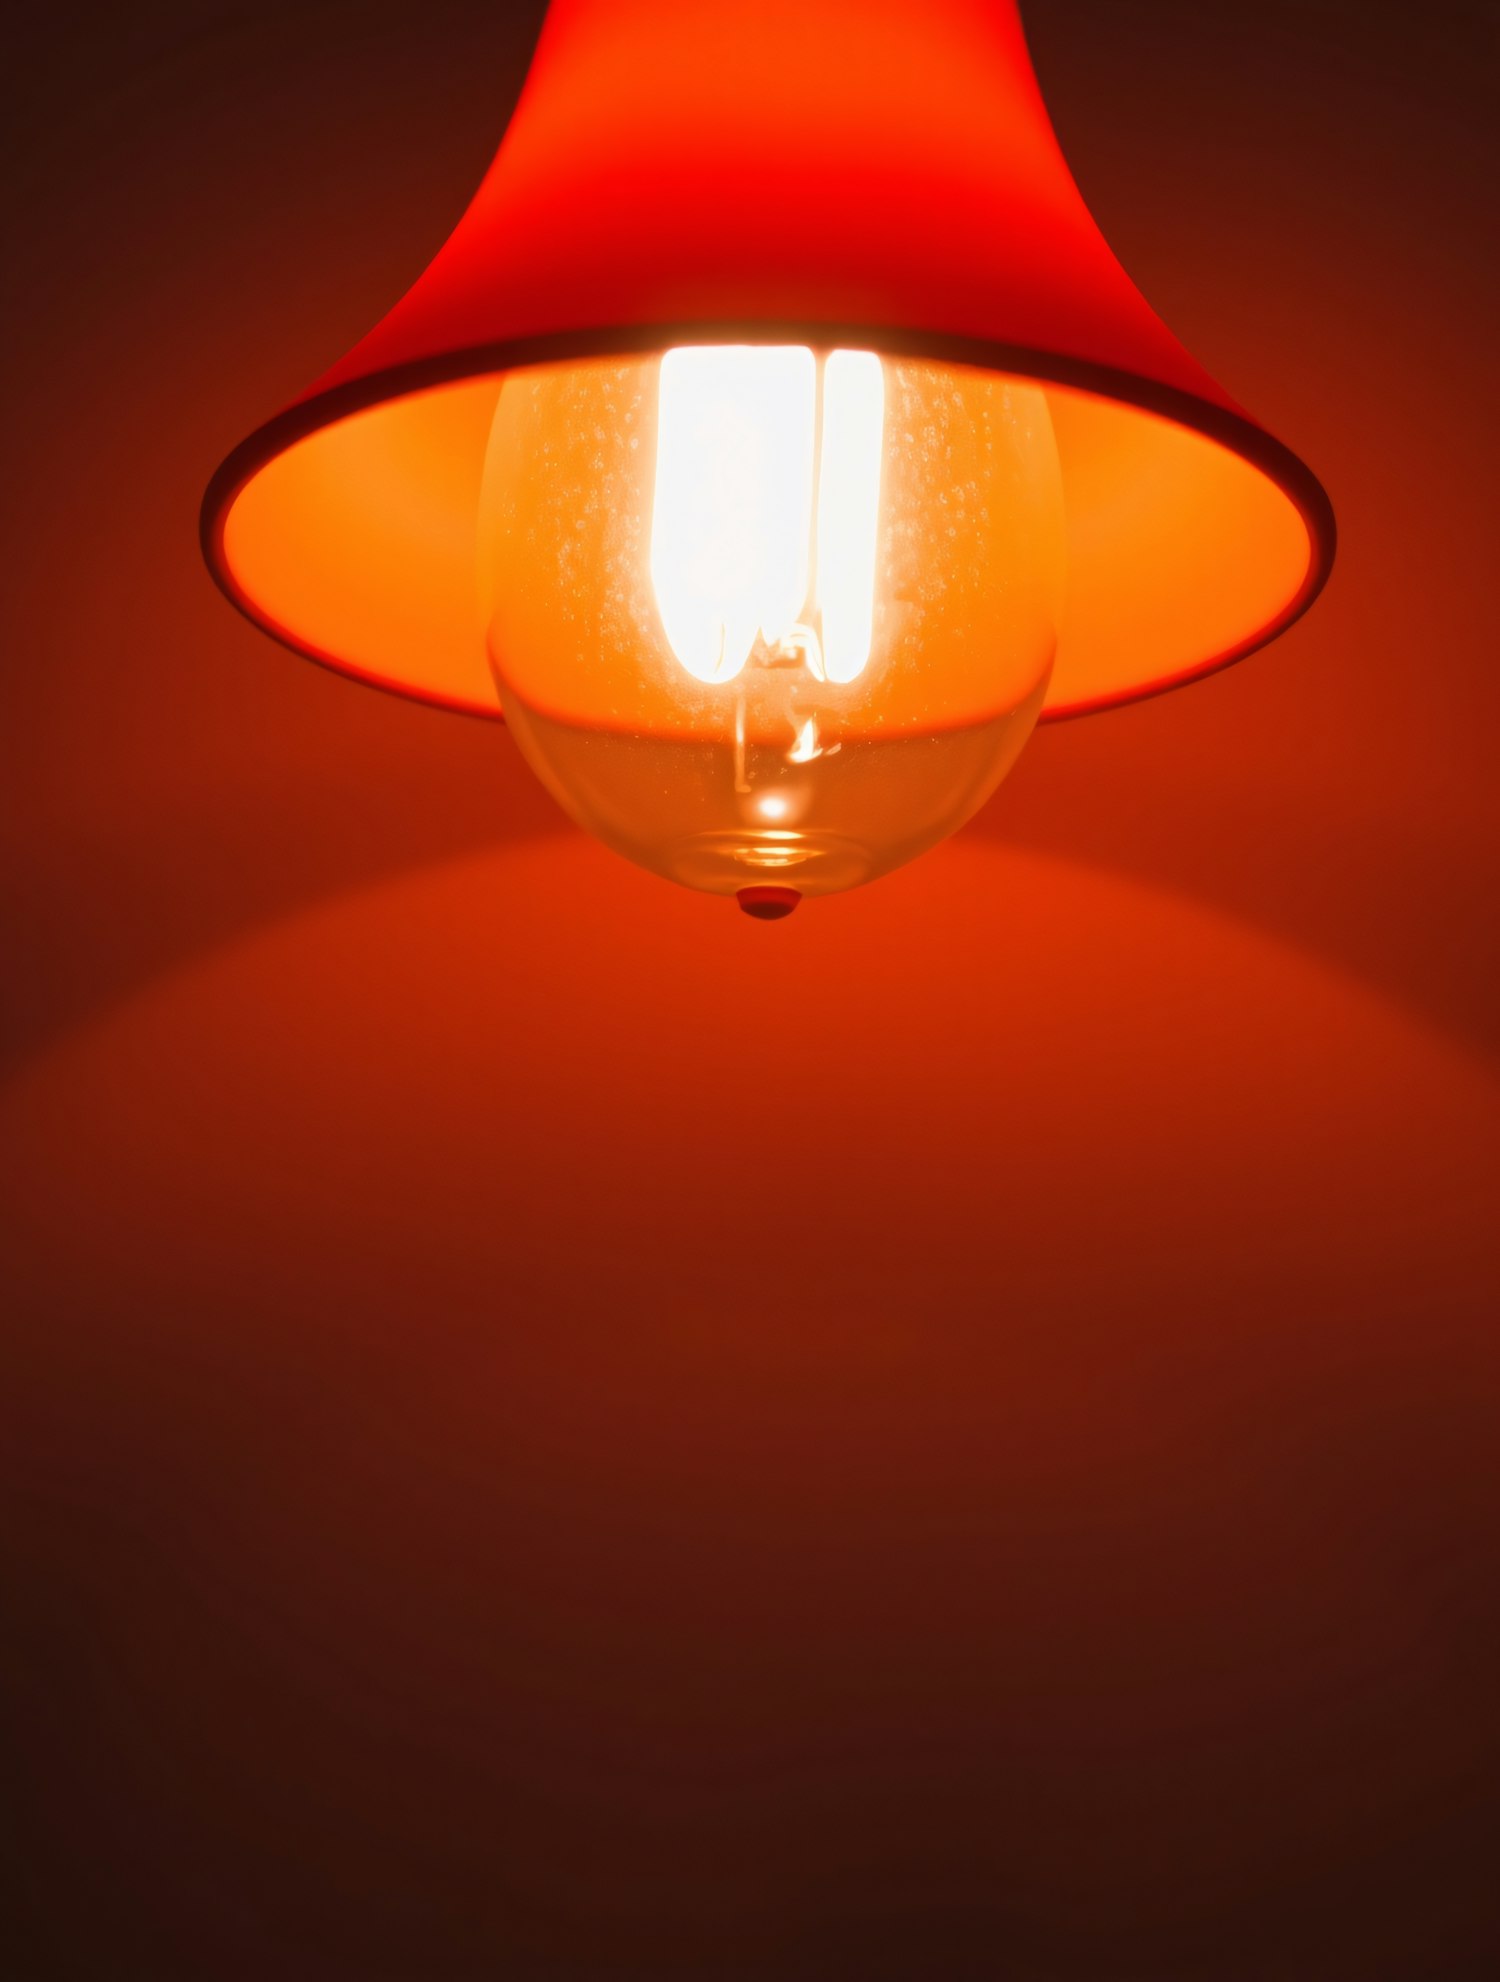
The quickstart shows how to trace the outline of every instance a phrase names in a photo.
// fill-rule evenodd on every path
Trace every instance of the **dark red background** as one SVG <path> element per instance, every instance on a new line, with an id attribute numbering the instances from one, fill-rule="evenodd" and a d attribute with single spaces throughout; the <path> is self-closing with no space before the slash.
<path id="1" fill-rule="evenodd" d="M 34 9 L 8 44 L 3 659 L 3 1586 L 6 1978 L 830 1977 L 1391 1982 L 1494 1972 L 1497 1716 L 1496 792 L 1492 33 L 1480 8 L 1031 0 L 1025 18 L 1065 148 L 1125 264 L 1195 353 L 1326 478 L 1344 537 L 1327 597 L 1275 648 L 1179 696 L 1042 734 L 988 812 L 953 845 L 883 885 L 765 928 L 627 869 L 562 825 L 495 728 L 401 704 L 297 663 L 231 614 L 197 563 L 195 505 L 219 455 L 374 321 L 458 215 L 518 88 L 538 10 L 474 5 Z"/>

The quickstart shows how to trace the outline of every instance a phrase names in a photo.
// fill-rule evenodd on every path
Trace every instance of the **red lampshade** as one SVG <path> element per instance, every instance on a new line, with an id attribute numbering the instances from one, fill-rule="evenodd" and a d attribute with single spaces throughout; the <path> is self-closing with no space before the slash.
<path id="1" fill-rule="evenodd" d="M 480 714 L 500 713 L 474 598 L 479 486 L 502 374 L 521 366 L 717 342 L 801 342 L 931 358 L 1043 382 L 1065 481 L 1068 595 L 1045 714 L 1070 715 L 1156 692 L 1235 660 L 1289 625 L 1322 587 L 1334 552 L 1333 513 L 1315 476 L 1228 398 L 1155 317 L 1109 250 L 1069 175 L 1039 92 L 1011 0 L 553 0 L 520 103 L 497 156 L 463 219 L 414 288 L 336 367 L 232 453 L 210 485 L 203 512 L 204 551 L 221 586 L 263 628 L 304 653 L 391 689 Z"/>

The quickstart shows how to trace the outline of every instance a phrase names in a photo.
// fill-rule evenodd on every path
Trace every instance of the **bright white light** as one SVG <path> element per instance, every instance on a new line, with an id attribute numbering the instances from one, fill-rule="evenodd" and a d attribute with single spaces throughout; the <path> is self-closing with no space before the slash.
<path id="1" fill-rule="evenodd" d="M 792 748 L 786 753 L 786 762 L 794 764 L 812 762 L 824 754 L 819 741 L 817 721 L 815 716 L 809 716 L 800 724 Z"/>
<path id="2" fill-rule="evenodd" d="M 657 467 L 651 542 L 651 574 L 668 641 L 683 668 L 703 682 L 728 682 L 744 667 L 759 631 L 771 638 L 798 619 L 807 591 L 813 477 L 816 370 L 812 352 L 804 347 L 687 347 L 666 353 L 660 367 Z"/>
<path id="3" fill-rule="evenodd" d="M 758 809 L 763 817 L 773 820 L 785 817 L 789 809 L 788 800 L 780 794 L 770 793 L 762 796 L 757 801 Z"/>
<path id="4" fill-rule="evenodd" d="M 817 517 L 817 602 L 821 609 L 823 663 L 828 680 L 844 684 L 858 677 L 870 657 L 872 638 L 885 383 L 879 359 L 872 353 L 839 350 L 831 354 L 825 366 L 821 464 Z"/>
<path id="5" fill-rule="evenodd" d="M 885 387 L 879 359 L 870 352 L 837 351 L 826 360 L 817 504 L 816 573 L 811 572 L 817 363 L 806 347 L 723 346 L 678 348 L 664 355 L 660 366 L 657 455 L 650 570 L 668 643 L 686 672 L 707 683 L 729 682 L 742 670 L 759 635 L 773 648 L 800 652 L 813 675 L 842 683 L 856 679 L 868 662 L 872 640 Z M 810 603 L 821 611 L 822 638 L 803 620 Z"/>

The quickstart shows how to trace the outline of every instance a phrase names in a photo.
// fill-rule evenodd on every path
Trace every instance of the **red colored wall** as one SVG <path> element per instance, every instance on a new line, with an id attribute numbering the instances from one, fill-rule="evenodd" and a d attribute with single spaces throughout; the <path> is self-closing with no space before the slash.
<path id="1" fill-rule="evenodd" d="M 641 876 L 566 829 L 497 730 L 360 690 L 272 647 L 227 609 L 197 561 L 197 498 L 224 449 L 369 327 L 462 209 L 518 87 L 537 10 L 470 5 L 207 8 L 172 2 L 94 24 L 33 12 L 9 66 L 5 409 L 0 1192 L 6 1279 L 0 1494 L 8 1812 L 0 1971 L 22 1977 L 650 1977 L 1387 1978 L 1484 1972 L 1496 1759 L 1496 980 L 1493 258 L 1481 251 L 1489 155 L 1479 14 L 1339 5 L 1031 0 L 1025 18 L 1064 148 L 1122 260 L 1191 351 L 1323 475 L 1341 519 L 1340 565 L 1314 613 L 1268 652 L 1177 696 L 1047 732 L 960 841 L 888 882 L 768 928 Z"/>

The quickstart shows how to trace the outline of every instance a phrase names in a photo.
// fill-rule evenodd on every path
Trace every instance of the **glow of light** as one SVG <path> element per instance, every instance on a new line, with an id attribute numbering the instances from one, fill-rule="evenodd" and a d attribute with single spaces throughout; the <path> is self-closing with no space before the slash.
<path id="1" fill-rule="evenodd" d="M 781 794 L 769 793 L 760 797 L 757 802 L 758 809 L 763 817 L 773 820 L 784 818 L 789 810 L 788 800 Z"/>
<path id="2" fill-rule="evenodd" d="M 818 738 L 818 728 L 815 716 L 809 716 L 800 726 L 792 749 L 788 751 L 786 761 L 795 764 L 812 762 L 823 754 Z"/>
<path id="3" fill-rule="evenodd" d="M 821 443 L 814 491 L 817 360 L 807 347 L 710 346 L 674 348 L 661 361 L 650 571 L 671 652 L 688 673 L 705 684 L 729 682 L 742 671 L 759 637 L 781 655 L 797 655 L 814 678 L 847 684 L 867 666 L 872 647 L 885 382 L 879 359 L 871 352 L 834 351 L 824 363 Z M 820 616 L 821 635 L 803 619 L 810 607 Z M 816 570 L 812 566 L 816 499 Z"/>
<path id="4" fill-rule="evenodd" d="M 741 671 L 761 631 L 773 639 L 798 620 L 808 588 L 813 489 L 816 363 L 806 347 L 717 346 L 676 348 L 663 357 L 660 368 L 657 455 L 650 567 L 663 626 L 674 655 L 689 674 L 706 683 L 726 683 Z"/>
<path id="5" fill-rule="evenodd" d="M 825 365 L 821 465 L 818 495 L 816 596 L 821 612 L 823 665 L 829 681 L 847 684 L 862 672 L 871 654 L 884 408 L 884 381 L 880 361 L 873 353 L 841 350 L 831 353 Z"/>

